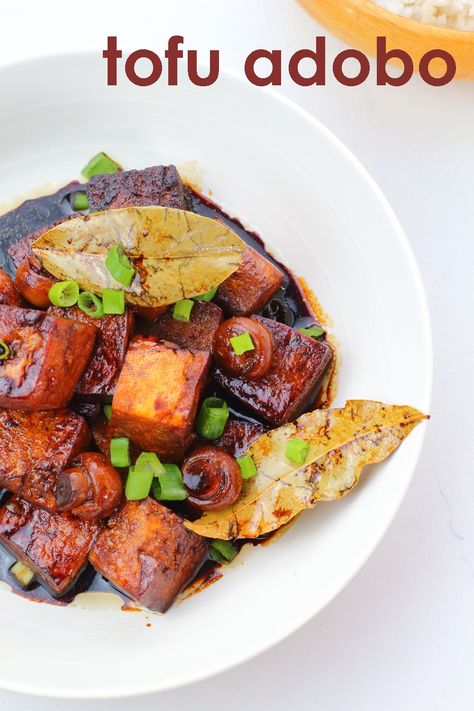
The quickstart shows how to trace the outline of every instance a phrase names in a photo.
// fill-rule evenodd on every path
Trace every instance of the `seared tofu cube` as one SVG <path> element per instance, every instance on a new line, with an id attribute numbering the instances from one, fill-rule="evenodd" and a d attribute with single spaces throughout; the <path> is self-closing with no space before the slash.
<path id="1" fill-rule="evenodd" d="M 252 248 L 248 246 L 243 253 L 243 261 L 239 268 L 219 286 L 215 299 L 218 304 L 230 315 L 248 316 L 262 310 L 268 303 L 285 281 L 285 275 L 267 259 Z"/>
<path id="2" fill-rule="evenodd" d="M 195 416 L 210 364 L 210 356 L 208 352 L 185 350 L 170 342 L 136 336 L 131 342 L 117 385 L 112 403 L 112 425 L 118 436 L 127 436 L 141 450 L 158 452 L 166 461 L 179 461 L 191 444 Z"/>
<path id="3" fill-rule="evenodd" d="M 253 380 L 240 376 L 230 375 L 218 366 L 214 373 L 215 379 L 220 386 L 230 393 L 239 401 L 259 416 L 273 425 L 279 425 L 298 417 L 310 403 L 314 401 L 321 386 L 323 377 L 332 361 L 332 349 L 327 342 L 320 342 L 285 325 L 259 316 L 252 316 L 253 319 L 266 326 L 273 334 L 274 342 L 272 365 L 268 373 L 261 378 Z"/>
<path id="4" fill-rule="evenodd" d="M 96 335 L 94 349 L 86 370 L 77 384 L 75 390 L 76 397 L 83 400 L 94 401 L 102 401 L 110 399 L 113 395 L 118 378 L 124 362 L 126 352 L 133 328 L 133 313 L 129 310 L 120 315 L 104 315 L 101 319 L 96 319 L 86 314 L 77 307 L 64 309 L 55 307 L 51 307 L 48 311 L 52 315 L 65 318 L 91 326 L 95 329 Z"/>
<path id="5" fill-rule="evenodd" d="M 88 553 L 98 530 L 97 524 L 85 521 L 68 514 L 57 515 L 46 512 L 15 496 L 8 501 L 0 510 L 0 541 L 16 558 L 20 560 L 34 572 L 38 580 L 55 596 L 60 597 L 71 589 L 88 562 Z"/>
<path id="6" fill-rule="evenodd" d="M 26 410 L 46 410 L 63 408 L 71 398 L 75 387 L 87 366 L 93 350 L 96 330 L 93 326 L 55 317 L 39 311 L 11 306 L 0 306 L 0 338 L 9 346 L 10 354 L 0 365 L 0 406 Z"/>
<path id="7" fill-rule="evenodd" d="M 233 418 L 227 421 L 223 433 L 213 444 L 219 448 L 223 449 L 236 458 L 240 457 L 250 446 L 255 440 L 268 431 L 268 428 L 260 424 L 246 420 Z"/>
<path id="8" fill-rule="evenodd" d="M 151 610 L 165 612 L 172 604 L 185 585 L 193 579 L 207 556 L 207 540 L 188 530 L 180 517 L 149 497 L 143 501 L 128 501 L 122 509 L 110 518 L 106 527 L 98 536 L 89 554 L 90 561 L 96 570 L 129 597 Z"/>
<path id="9" fill-rule="evenodd" d="M 87 185 L 87 191 L 90 207 L 92 212 L 132 206 L 139 206 L 156 205 L 187 210 L 183 184 L 175 165 L 165 166 L 161 165 L 140 170 L 122 171 L 114 174 L 94 176 Z"/>
<path id="10" fill-rule="evenodd" d="M 189 322 L 180 321 L 173 318 L 173 306 L 166 313 L 153 322 L 144 324 L 141 328 L 142 332 L 160 339 L 170 341 L 188 350 L 211 351 L 215 333 L 223 318 L 222 309 L 214 303 L 196 301 L 192 309 Z"/>
<path id="11" fill-rule="evenodd" d="M 85 450 L 90 440 L 90 431 L 84 419 L 75 413 L 66 410 L 51 412 L 28 412 L 0 409 L 0 486 L 40 507 L 52 512 L 56 512 L 56 483 L 59 472 L 66 468 L 78 454 Z"/>

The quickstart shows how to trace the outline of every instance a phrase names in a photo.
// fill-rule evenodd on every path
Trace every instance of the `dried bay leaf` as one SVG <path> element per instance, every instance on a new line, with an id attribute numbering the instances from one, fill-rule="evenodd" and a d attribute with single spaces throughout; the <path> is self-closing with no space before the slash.
<path id="1" fill-rule="evenodd" d="M 156 206 L 115 209 L 72 218 L 40 235 L 31 246 L 47 271 L 60 280 L 74 279 L 82 289 L 101 294 L 104 288 L 124 289 L 128 303 L 151 307 L 164 305 L 205 293 L 222 282 L 238 268 L 242 261 L 241 254 L 246 245 L 234 232 L 221 222 L 186 211 Z M 137 271 L 131 286 L 126 288 L 116 282 L 104 266 L 109 249 L 116 244 L 121 244 Z"/>
<path id="2" fill-rule="evenodd" d="M 313 507 L 317 502 L 335 500 L 345 495 L 357 484 L 364 466 L 382 461 L 394 451 L 415 427 L 428 416 L 411 407 L 387 405 L 376 401 L 353 400 L 347 402 L 344 408 L 318 410 L 305 414 L 293 423 L 289 423 L 267 433 L 255 441 L 247 451 L 253 458 L 257 468 L 257 475 L 244 483 L 241 495 L 233 506 L 221 511 L 205 513 L 198 521 L 185 523 L 188 528 L 203 536 L 222 539 L 255 538 L 282 526 L 304 509 Z M 311 445 L 305 464 L 301 466 L 290 462 L 285 456 L 286 443 L 293 437 L 303 438 Z"/>

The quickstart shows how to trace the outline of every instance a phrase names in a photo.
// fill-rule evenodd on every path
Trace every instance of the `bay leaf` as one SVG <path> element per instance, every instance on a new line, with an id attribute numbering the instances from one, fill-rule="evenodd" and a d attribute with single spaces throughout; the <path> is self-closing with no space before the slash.
<path id="1" fill-rule="evenodd" d="M 186 211 L 157 206 L 123 208 L 79 216 L 61 223 L 38 237 L 31 247 L 47 271 L 60 280 L 71 279 L 76 280 L 81 289 L 101 294 L 106 287 L 124 290 L 127 302 L 152 307 L 169 304 L 207 292 L 230 276 L 240 265 L 245 244 L 236 233 L 221 222 Z M 105 265 L 105 260 L 111 247 L 120 243 L 136 269 L 136 275 L 129 288 L 125 288 L 113 279 Z"/>
<path id="2" fill-rule="evenodd" d="M 350 400 L 343 408 L 321 409 L 303 415 L 293 423 L 286 424 L 263 435 L 252 444 L 246 453 L 253 457 L 258 473 L 251 479 L 244 482 L 241 495 L 233 506 L 218 512 L 208 512 L 194 522 L 185 522 L 188 528 L 205 537 L 225 539 L 244 538 L 255 538 L 279 528 L 303 510 L 314 506 L 317 502 L 336 500 L 350 492 L 358 482 L 362 471 L 366 465 L 380 462 L 390 455 L 419 423 L 428 417 L 416 409 L 406 406 L 387 405 L 376 401 Z M 303 438 L 310 445 L 306 463 L 301 466 L 291 462 L 285 457 L 286 444 L 293 437 Z"/>

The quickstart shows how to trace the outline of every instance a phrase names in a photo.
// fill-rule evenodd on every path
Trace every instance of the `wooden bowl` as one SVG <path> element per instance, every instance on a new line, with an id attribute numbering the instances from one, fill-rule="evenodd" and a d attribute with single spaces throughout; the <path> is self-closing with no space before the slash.
<path id="1" fill-rule="evenodd" d="M 448 52 L 455 58 L 457 66 L 456 78 L 474 79 L 474 32 L 442 28 L 406 18 L 384 9 L 371 0 L 298 0 L 315 19 L 351 46 L 371 55 L 376 54 L 376 37 L 381 36 L 387 37 L 388 49 L 399 48 L 408 52 L 417 67 L 422 56 L 427 52 L 434 49 L 442 49 Z M 433 74 L 445 74 L 445 63 L 440 61 L 439 66 L 434 59 L 431 65 Z"/>

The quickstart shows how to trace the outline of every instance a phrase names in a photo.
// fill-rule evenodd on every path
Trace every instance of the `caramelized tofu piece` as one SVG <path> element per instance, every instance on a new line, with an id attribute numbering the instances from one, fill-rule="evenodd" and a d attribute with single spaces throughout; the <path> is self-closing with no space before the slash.
<path id="1" fill-rule="evenodd" d="M 87 185 L 87 191 L 90 207 L 92 212 L 132 206 L 155 205 L 187 210 L 183 184 L 175 165 L 165 166 L 161 165 L 140 170 L 122 171 L 114 174 L 94 176 Z"/>
<path id="2" fill-rule="evenodd" d="M 268 260 L 251 247 L 247 247 L 243 253 L 243 262 L 238 269 L 219 286 L 215 299 L 217 303 L 221 305 L 228 314 L 242 316 L 247 316 L 262 310 L 283 284 L 285 280 L 284 274 Z"/>
<path id="3" fill-rule="evenodd" d="M 129 597 L 151 610 L 165 612 L 172 604 L 185 585 L 192 580 L 205 560 L 207 553 L 206 539 L 186 529 L 180 517 L 149 497 L 143 501 L 128 501 L 121 510 L 109 519 L 107 527 L 99 534 L 89 554 L 90 561 L 96 570 Z"/>
<path id="4" fill-rule="evenodd" d="M 0 364 L 0 406 L 26 410 L 62 409 L 71 398 L 75 387 L 87 366 L 94 346 L 96 329 L 92 326 L 52 316 L 39 311 L 10 306 L 0 306 L 0 338 L 10 347 L 10 355 Z"/>
<path id="5" fill-rule="evenodd" d="M 260 417 L 274 425 L 278 425 L 297 418 L 315 398 L 321 386 L 322 379 L 332 360 L 332 350 L 328 342 L 320 342 L 285 325 L 259 316 L 251 317 L 266 326 L 273 334 L 274 344 L 271 368 L 262 378 L 252 380 L 243 376 L 231 375 L 218 366 L 213 374 L 218 384 Z"/>
<path id="6" fill-rule="evenodd" d="M 99 416 L 93 425 L 92 430 L 94 440 L 97 447 L 109 462 L 110 460 L 110 442 L 112 438 L 120 436 L 112 425 L 104 415 L 103 416 Z M 129 450 L 131 463 L 134 464 L 141 451 L 131 443 Z"/>
<path id="7" fill-rule="evenodd" d="M 216 330 L 223 319 L 222 310 L 216 304 L 196 301 L 193 306 L 189 322 L 178 321 L 173 318 L 173 308 L 168 309 L 166 313 L 155 321 L 151 323 L 144 324 L 140 331 L 160 339 L 171 341 L 183 348 L 200 351 L 210 351 Z"/>
<path id="8" fill-rule="evenodd" d="M 88 562 L 88 553 L 98 529 L 97 524 L 66 514 L 59 515 L 46 512 L 15 496 L 8 501 L 0 510 L 0 542 L 18 559 L 33 570 L 38 580 L 56 597 L 64 595 L 74 584 Z"/>
<path id="9" fill-rule="evenodd" d="M 133 328 L 133 313 L 128 310 L 122 315 L 106 315 L 99 319 L 95 319 L 87 315 L 77 307 L 64 309 L 55 307 L 51 307 L 48 311 L 52 315 L 65 318 L 91 326 L 95 329 L 96 335 L 94 349 L 87 368 L 75 388 L 75 394 L 77 398 L 90 401 L 101 401 L 109 399 L 113 395 L 118 378 L 124 362 L 129 341 Z"/>
<path id="10" fill-rule="evenodd" d="M 75 413 L 66 410 L 51 412 L 29 412 L 0 409 L 0 486 L 22 497 L 42 508 L 55 512 L 56 508 L 56 483 L 59 472 L 68 466 L 74 458 L 86 448 L 90 440 L 90 432 L 84 419 Z"/>
<path id="11" fill-rule="evenodd" d="M 202 351 L 193 352 L 179 347 L 172 343 L 151 338 L 135 337 L 131 342 L 116 388 L 112 404 L 112 425 L 118 436 L 127 436 L 141 450 L 158 452 L 166 461 L 178 461 L 190 446 L 198 402 L 205 383 L 210 361 L 210 354 Z"/>
<path id="12" fill-rule="evenodd" d="M 260 424 L 241 419 L 229 419 L 226 424 L 223 433 L 213 444 L 219 448 L 223 449 L 236 458 L 240 457 L 250 446 L 251 444 L 263 434 L 268 431 L 268 428 Z"/>

